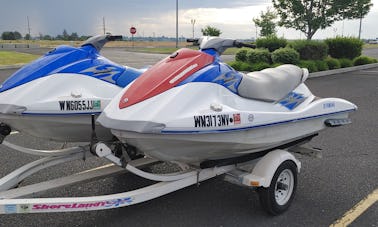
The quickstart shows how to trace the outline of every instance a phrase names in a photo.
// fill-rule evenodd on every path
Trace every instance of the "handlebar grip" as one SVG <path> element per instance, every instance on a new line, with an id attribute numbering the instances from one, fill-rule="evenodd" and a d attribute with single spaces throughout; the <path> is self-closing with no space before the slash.
<path id="1" fill-rule="evenodd" d="M 239 48 L 244 47 L 253 48 L 253 49 L 257 47 L 255 46 L 257 45 L 244 43 L 236 41 L 234 42 L 234 46 Z"/>
<path id="2" fill-rule="evenodd" d="M 123 36 L 121 35 L 109 35 L 107 38 L 109 41 L 122 40 Z"/>
<path id="3" fill-rule="evenodd" d="M 198 39 L 190 38 L 185 41 L 189 42 L 196 43 L 200 40 Z"/>
<path id="4" fill-rule="evenodd" d="M 249 44 L 243 43 L 243 46 L 246 47 L 252 48 L 255 49 L 256 47 L 256 45 L 254 44 Z"/>

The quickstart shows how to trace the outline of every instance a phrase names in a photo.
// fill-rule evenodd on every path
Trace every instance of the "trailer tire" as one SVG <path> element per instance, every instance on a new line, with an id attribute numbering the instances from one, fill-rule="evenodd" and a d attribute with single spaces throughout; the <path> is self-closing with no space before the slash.
<path id="1" fill-rule="evenodd" d="M 260 187 L 257 189 L 259 196 L 260 202 L 263 208 L 269 213 L 273 215 L 278 215 L 286 211 L 289 207 L 294 197 L 296 189 L 297 183 L 297 167 L 295 163 L 291 160 L 287 160 L 280 164 L 275 172 L 270 185 L 268 188 Z"/>

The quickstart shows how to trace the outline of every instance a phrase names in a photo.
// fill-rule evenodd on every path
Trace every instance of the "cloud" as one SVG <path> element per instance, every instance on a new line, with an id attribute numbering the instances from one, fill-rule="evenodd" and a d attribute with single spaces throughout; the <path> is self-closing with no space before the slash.
<path id="1" fill-rule="evenodd" d="M 261 10 L 266 10 L 266 4 L 263 5 L 228 8 L 204 8 L 186 9 L 179 10 L 179 36 L 192 37 L 192 27 L 191 20 L 195 18 L 195 30 L 196 36 L 201 36 L 201 29 L 208 25 L 216 27 L 222 31 L 223 36 L 234 38 L 251 38 L 254 33 L 254 26 L 252 20 L 253 16 L 259 14 Z M 152 36 L 153 32 L 156 35 L 163 35 L 173 37 L 175 36 L 176 11 L 170 11 L 165 13 L 157 14 L 153 17 L 143 17 L 135 20 L 133 24 L 140 31 L 144 31 L 146 36 Z M 142 35 L 139 32 L 138 35 Z"/>
<path id="2" fill-rule="evenodd" d="M 117 34 L 130 35 L 129 30 L 131 26 L 137 27 L 138 31 L 137 35 L 152 36 L 159 36 L 163 35 L 172 37 L 176 36 L 176 9 L 174 0 L 161 0 L 157 1 L 145 0 L 110 0 L 106 1 L 76 0 L 52 0 L 48 1 L 40 0 L 26 1 L 22 0 L 7 1 L 6 7 L 0 7 L 0 32 L 17 30 L 23 34 L 27 34 L 27 23 L 26 16 L 29 16 L 32 32 L 35 37 L 38 33 L 55 35 L 61 34 L 65 28 L 69 33 L 76 32 L 80 35 L 95 35 L 103 32 L 102 18 L 105 17 L 107 31 Z M 272 4 L 270 0 L 237 0 L 233 1 L 227 0 L 193 0 L 189 1 L 179 0 L 179 36 L 192 37 L 192 30 L 191 19 L 196 19 L 195 28 L 196 37 L 201 35 L 201 29 L 207 25 L 214 26 L 221 30 L 223 37 L 240 38 L 250 38 L 255 36 L 255 28 L 251 18 L 259 16 L 260 11 L 265 10 L 267 6 Z M 320 38 L 331 37 L 344 31 L 344 35 L 358 35 L 358 20 L 344 21 L 344 30 L 341 22 L 335 23 L 332 27 L 317 33 L 314 38 Z M 378 0 L 372 0 L 374 6 L 363 22 L 362 36 L 368 38 L 378 36 L 376 32 L 376 21 L 378 17 Z M 278 33 L 279 37 L 283 35 L 287 38 L 294 38 L 305 37 L 293 29 L 285 29 L 279 28 Z"/>

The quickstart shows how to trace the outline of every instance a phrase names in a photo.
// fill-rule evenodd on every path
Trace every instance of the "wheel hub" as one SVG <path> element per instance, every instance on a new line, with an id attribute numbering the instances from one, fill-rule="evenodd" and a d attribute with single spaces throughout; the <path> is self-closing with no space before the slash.
<path id="1" fill-rule="evenodd" d="M 275 196 L 276 202 L 280 205 L 285 205 L 290 199 L 293 192 L 294 184 L 294 176 L 291 170 L 287 169 L 286 169 L 281 172 L 281 173 L 278 178 L 275 187 Z"/>

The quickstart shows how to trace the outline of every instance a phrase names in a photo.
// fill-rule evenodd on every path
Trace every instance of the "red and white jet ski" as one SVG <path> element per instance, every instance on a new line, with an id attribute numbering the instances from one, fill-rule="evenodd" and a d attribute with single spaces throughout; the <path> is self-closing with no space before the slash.
<path id="1" fill-rule="evenodd" d="M 340 98 L 316 98 L 304 83 L 308 76 L 308 70 L 292 65 L 284 65 L 246 74 L 236 71 L 221 61 L 219 57 L 228 47 L 251 46 L 229 39 L 206 37 L 200 41 L 200 50 L 181 49 L 153 66 L 116 96 L 97 119 L 103 126 L 111 129 L 112 133 L 122 141 L 137 148 L 142 153 L 160 160 L 198 164 L 213 160 L 221 160 L 253 153 L 266 152 L 276 148 L 283 148 L 307 141 L 325 128 L 349 123 L 348 114 L 356 110 L 356 105 Z"/>

